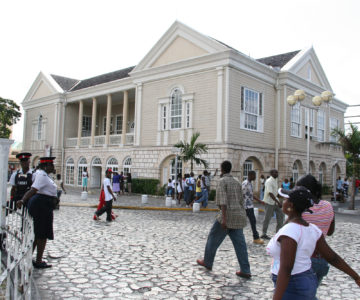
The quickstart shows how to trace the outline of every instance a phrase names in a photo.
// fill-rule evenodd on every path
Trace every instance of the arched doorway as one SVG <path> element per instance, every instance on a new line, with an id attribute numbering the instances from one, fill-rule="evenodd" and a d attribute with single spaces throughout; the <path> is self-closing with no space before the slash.
<path id="1" fill-rule="evenodd" d="M 256 178 L 254 182 L 253 183 L 253 187 L 254 191 L 259 191 L 260 187 L 260 178 L 261 174 L 263 171 L 263 167 L 259 159 L 253 156 L 249 156 L 244 162 L 242 166 L 242 177 L 241 179 L 242 181 L 248 178 L 248 172 L 253 170 L 256 174 Z"/>
<path id="2" fill-rule="evenodd" d="M 110 169 L 114 172 L 118 172 L 119 170 L 118 160 L 115 158 L 113 157 L 108 160 L 106 165 L 106 169 Z"/>
<path id="3" fill-rule="evenodd" d="M 333 191 L 336 191 L 336 182 L 337 178 L 341 175 L 341 171 L 340 167 L 337 163 L 333 165 L 332 170 L 332 181 Z"/>
<path id="4" fill-rule="evenodd" d="M 131 157 L 127 157 L 124 159 L 123 166 L 123 171 L 125 176 L 127 176 L 128 173 L 131 173 L 132 162 Z"/>
<path id="5" fill-rule="evenodd" d="M 82 174 L 85 169 L 88 165 L 87 166 L 87 162 L 86 158 L 82 157 L 82 159 L 81 157 L 78 164 L 78 168 L 77 172 L 78 170 L 77 179 L 77 184 L 78 186 L 82 186 Z"/>
<path id="6" fill-rule="evenodd" d="M 175 155 L 170 155 L 164 159 L 160 165 L 161 176 L 160 178 L 161 182 L 161 186 L 167 183 L 169 178 L 175 178 L 176 171 L 178 173 L 180 173 L 183 175 L 183 164 L 181 160 L 178 160 L 178 164 L 175 172 Z"/>
<path id="7" fill-rule="evenodd" d="M 295 184 L 303 172 L 303 169 L 302 164 L 300 160 L 296 160 L 293 165 L 292 170 L 292 175 L 293 181 Z"/>
<path id="8" fill-rule="evenodd" d="M 318 175 L 318 179 L 321 184 L 324 184 L 326 181 L 326 165 L 323 161 L 319 166 Z"/>
<path id="9" fill-rule="evenodd" d="M 314 176 L 316 171 L 314 170 L 316 170 L 315 165 L 316 164 L 312 161 L 310 161 L 309 166 L 309 173 Z"/>
<path id="10" fill-rule="evenodd" d="M 101 187 L 102 169 L 102 163 L 100 158 L 98 157 L 94 157 L 91 163 L 91 176 L 90 187 L 93 188 L 99 188 Z"/>
<path id="11" fill-rule="evenodd" d="M 74 185 L 74 162 L 73 158 L 68 158 L 66 162 L 65 173 L 65 184 L 68 185 Z"/>

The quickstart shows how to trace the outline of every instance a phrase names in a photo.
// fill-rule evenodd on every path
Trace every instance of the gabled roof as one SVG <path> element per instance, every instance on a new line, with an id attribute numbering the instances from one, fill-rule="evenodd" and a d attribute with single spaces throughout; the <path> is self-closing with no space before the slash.
<path id="1" fill-rule="evenodd" d="M 74 91 L 105 83 L 117 80 L 124 78 L 129 77 L 129 73 L 133 70 L 135 66 L 133 66 L 127 68 L 112 72 L 104 74 L 90 78 L 83 80 L 79 81 L 79 83 L 74 86 L 70 91 Z"/>
<path id="2" fill-rule="evenodd" d="M 301 51 L 299 50 L 295 51 L 282 54 L 272 56 L 256 59 L 259 62 L 272 67 L 275 68 L 277 67 L 281 69 L 284 66 L 296 55 Z"/>
<path id="3" fill-rule="evenodd" d="M 75 79 L 73 79 L 57 75 L 50 74 L 52 75 L 51 76 L 58 84 L 64 91 L 69 91 L 73 86 L 79 82 L 79 80 Z"/>

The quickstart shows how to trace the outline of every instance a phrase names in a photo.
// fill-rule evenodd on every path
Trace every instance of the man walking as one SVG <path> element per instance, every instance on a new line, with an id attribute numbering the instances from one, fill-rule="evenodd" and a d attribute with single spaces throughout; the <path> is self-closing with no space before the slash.
<path id="1" fill-rule="evenodd" d="M 112 219 L 111 215 L 112 205 L 112 200 L 116 201 L 116 198 L 111 188 L 111 173 L 112 173 L 111 169 L 107 169 L 105 173 L 105 178 L 103 183 L 103 187 L 105 195 L 105 206 L 104 206 L 97 211 L 95 212 L 94 219 L 96 220 L 100 219 L 98 217 L 104 213 L 106 210 L 107 216 L 106 221 L 111 223 Z"/>
<path id="2" fill-rule="evenodd" d="M 242 182 L 242 191 L 244 199 L 244 203 L 246 211 L 247 216 L 251 225 L 251 227 L 253 235 L 253 242 L 256 244 L 264 244 L 263 240 L 259 238 L 259 236 L 258 232 L 256 228 L 256 217 L 255 219 L 253 200 L 255 200 L 262 204 L 264 204 L 264 202 L 260 200 L 253 195 L 253 188 L 252 183 L 256 178 L 256 172 L 252 170 L 248 172 L 248 178 Z"/>
<path id="3" fill-rule="evenodd" d="M 267 233 L 268 226 L 271 218 L 275 212 L 277 222 L 276 233 L 283 225 L 284 219 L 284 215 L 281 209 L 282 205 L 279 200 L 276 196 L 278 192 L 278 172 L 275 168 L 270 171 L 270 177 L 266 180 L 265 185 L 264 199 L 265 205 L 265 218 L 263 224 L 263 230 L 262 228 L 263 233 L 261 237 L 263 239 L 270 239 Z"/>
<path id="4" fill-rule="evenodd" d="M 221 178 L 216 193 L 216 203 L 221 210 L 217 216 L 212 228 L 211 228 L 206 245 L 204 259 L 198 259 L 196 263 L 211 271 L 217 250 L 227 235 L 228 235 L 232 241 L 238 260 L 240 267 L 240 271 L 236 271 L 236 275 L 248 279 L 251 277 L 250 267 L 248 257 L 247 248 L 243 232 L 243 229 L 246 225 L 246 214 L 242 197 L 241 185 L 239 181 L 234 178 L 230 173 L 232 166 L 230 161 L 224 161 L 221 165 Z"/>

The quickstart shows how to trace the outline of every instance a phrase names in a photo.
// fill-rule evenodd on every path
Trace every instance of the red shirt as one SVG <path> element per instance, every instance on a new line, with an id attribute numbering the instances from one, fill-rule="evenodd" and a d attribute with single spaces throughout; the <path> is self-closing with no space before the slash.
<path id="1" fill-rule="evenodd" d="M 317 204 L 313 204 L 315 205 L 309 209 L 314 212 L 313 213 L 313 214 L 306 212 L 302 214 L 303 219 L 310 223 L 311 223 L 318 226 L 321 231 L 323 232 L 324 236 L 326 236 L 330 226 L 334 217 L 334 212 L 332 206 L 329 202 L 324 200 L 319 200 L 321 201 Z"/>

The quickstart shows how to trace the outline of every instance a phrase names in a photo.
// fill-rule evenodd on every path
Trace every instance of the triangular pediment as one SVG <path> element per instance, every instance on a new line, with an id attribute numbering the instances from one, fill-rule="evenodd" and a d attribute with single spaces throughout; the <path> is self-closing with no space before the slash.
<path id="1" fill-rule="evenodd" d="M 295 74 L 302 78 L 315 84 L 327 90 L 332 91 L 331 86 L 322 67 L 318 58 L 313 48 L 314 47 L 310 47 L 301 51 L 288 62 L 281 70 L 290 72 Z"/>
<path id="2" fill-rule="evenodd" d="M 23 103 L 30 102 L 30 101 L 39 99 L 51 96 L 55 94 L 61 93 L 65 92 L 63 90 L 50 75 L 46 75 L 46 73 L 42 72 L 40 72 L 28 92 L 23 101 Z"/>
<path id="3" fill-rule="evenodd" d="M 132 72 L 135 72 L 151 68 L 169 64 L 197 57 L 228 50 L 229 48 L 217 41 L 196 31 L 180 22 L 176 21 L 160 39 L 135 68 Z"/>

